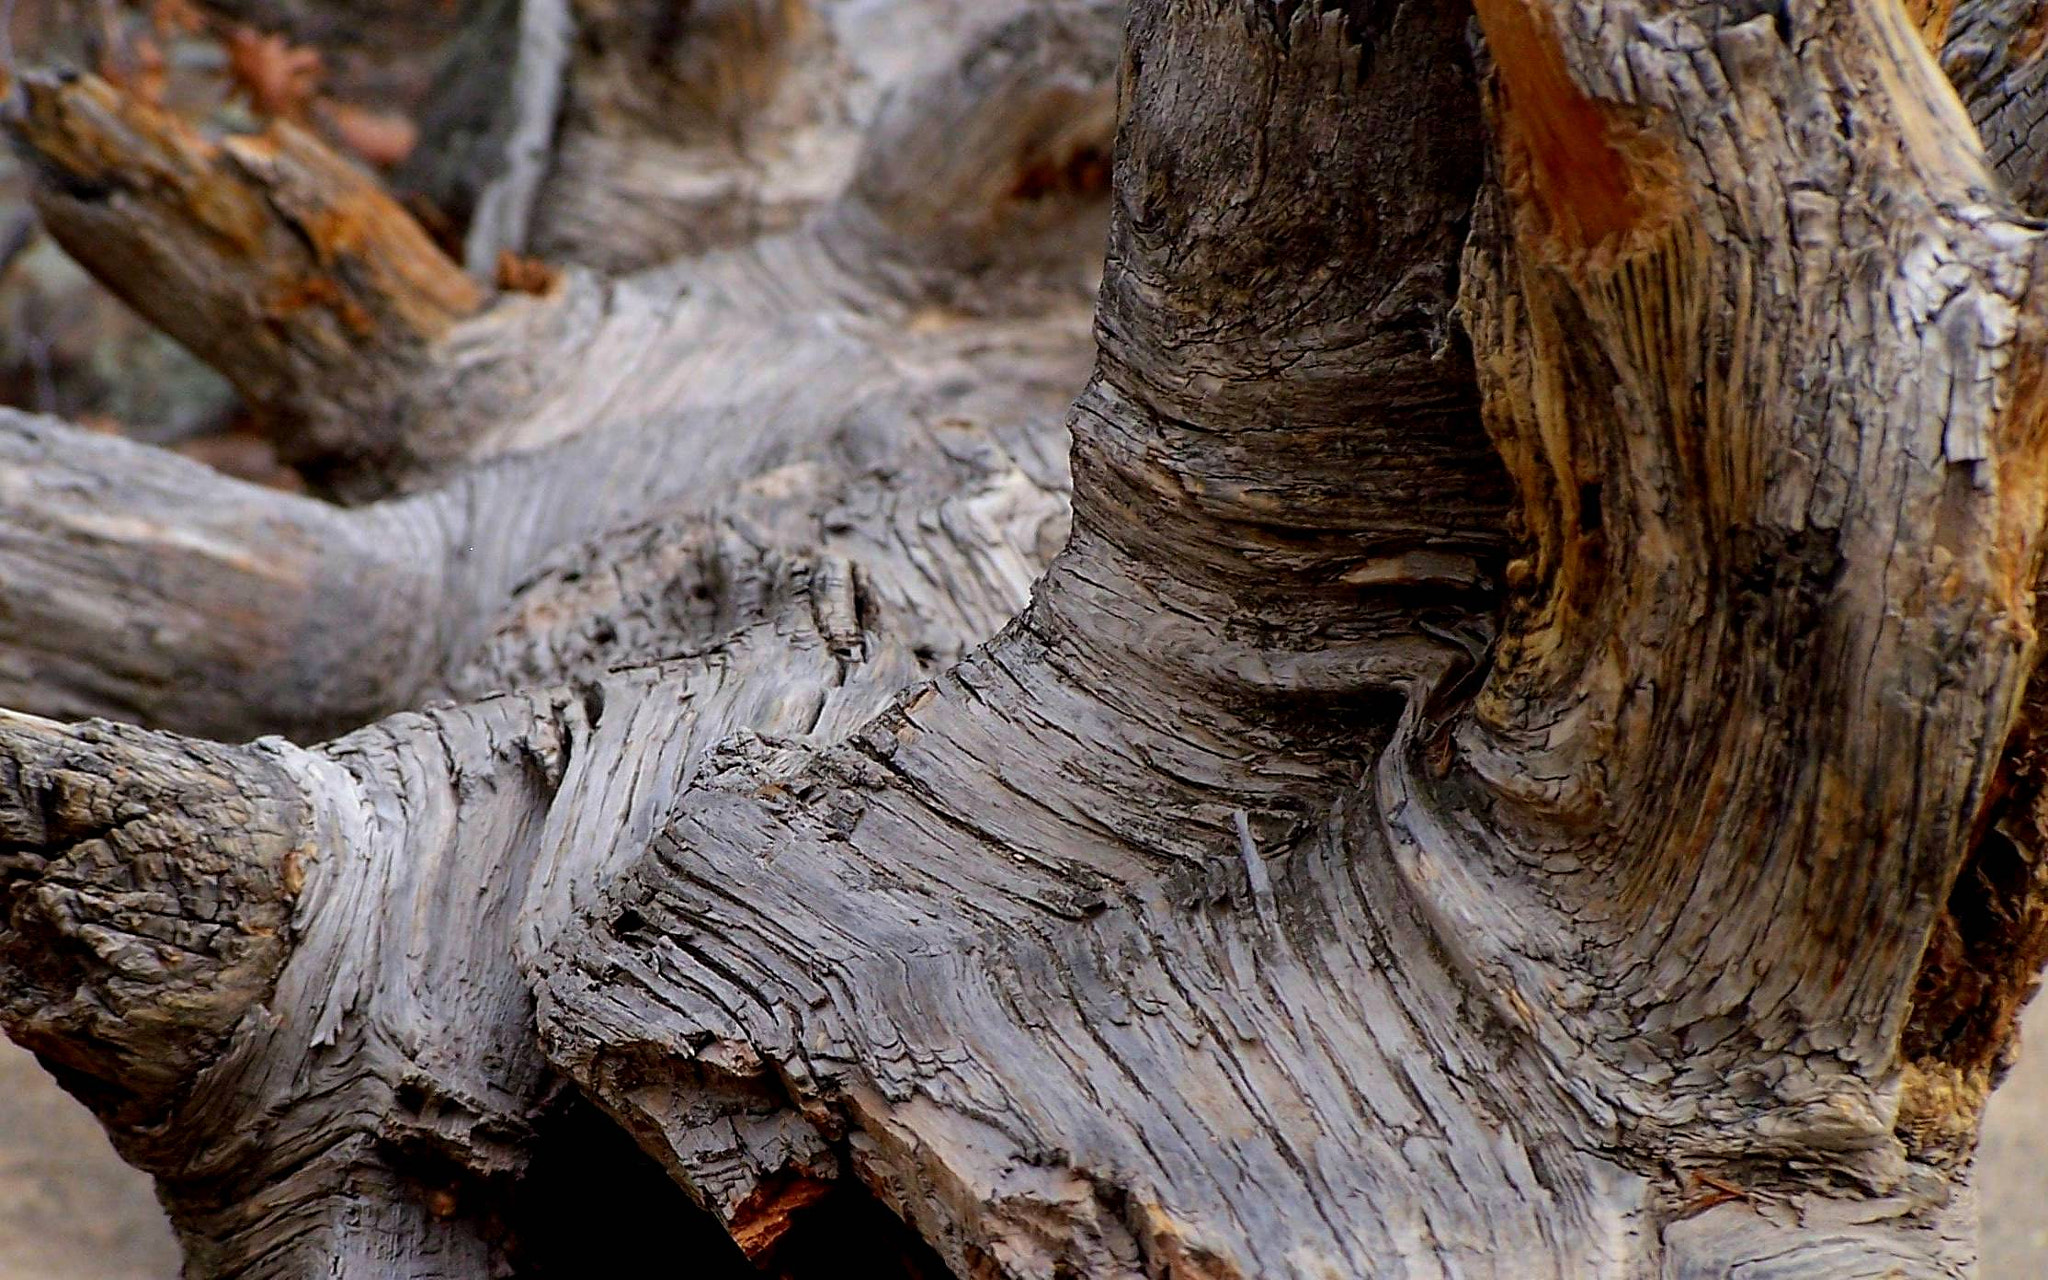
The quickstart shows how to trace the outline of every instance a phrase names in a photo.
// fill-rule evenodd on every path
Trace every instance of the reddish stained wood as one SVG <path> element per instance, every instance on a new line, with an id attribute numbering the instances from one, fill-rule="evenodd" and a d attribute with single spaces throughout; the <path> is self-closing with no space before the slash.
<path id="1" fill-rule="evenodd" d="M 1649 173 L 1624 144 L 1623 125 L 1611 111 L 1582 92 L 1567 69 L 1550 17 L 1537 12 L 1531 0 L 1477 0 L 1476 9 L 1499 71 L 1504 117 L 1528 158 L 1530 190 L 1553 236 L 1571 248 L 1583 250 L 1610 244 L 1645 222 L 1650 211 L 1643 195 Z"/>

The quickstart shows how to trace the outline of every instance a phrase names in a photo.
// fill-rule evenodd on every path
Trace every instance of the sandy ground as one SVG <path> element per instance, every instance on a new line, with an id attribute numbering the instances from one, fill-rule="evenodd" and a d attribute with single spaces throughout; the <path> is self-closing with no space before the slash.
<path id="1" fill-rule="evenodd" d="M 2039 1280 L 2048 1274 L 2048 1217 L 2041 1208 L 2048 1195 L 2048 995 L 2031 1005 L 2023 1032 L 2023 1053 L 2019 1067 L 1994 1096 L 1988 1111 L 1980 1153 L 1978 1183 L 1983 1225 L 1983 1262 L 1980 1280 Z"/>
<path id="2" fill-rule="evenodd" d="M 95 1122 L 51 1083 L 28 1055 L 0 1039 L 0 1280 L 171 1280 L 177 1274 L 177 1253 L 145 1178 L 118 1161 Z M 2048 1195 L 2048 1000 L 2042 1000 L 2029 1013 L 2029 1038 L 2036 1049 L 1994 1099 L 1986 1124 L 1979 1183 L 1985 1223 L 1982 1280 L 2037 1280 L 2048 1275 L 2048 1218 L 2039 1208 Z"/>
<path id="3" fill-rule="evenodd" d="M 178 1274 L 178 1255 L 147 1178 L 118 1160 L 94 1118 L 59 1090 L 30 1055 L 0 1038 L 0 1280 L 168 1280 Z"/>

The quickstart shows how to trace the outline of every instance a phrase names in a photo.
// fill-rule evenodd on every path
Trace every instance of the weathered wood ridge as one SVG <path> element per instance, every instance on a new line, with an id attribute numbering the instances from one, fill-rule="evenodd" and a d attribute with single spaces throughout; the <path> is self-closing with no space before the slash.
<path id="1" fill-rule="evenodd" d="M 0 892 L 0 1015 L 157 1179 L 197 1277 L 478 1276 L 589 1266 L 589 1221 L 535 1191 L 573 1175 L 642 1206 L 684 1195 L 723 1229 L 674 1246 L 704 1265 L 816 1275 L 804 1234 L 882 1203 L 835 1259 L 965 1276 L 1938 1277 L 1970 1270 L 1976 1122 L 2048 944 L 2037 617 L 2048 494 L 2048 302 L 2041 285 L 2048 6 L 2028 0 L 1398 4 L 1345 0 L 726 1 L 671 29 L 631 4 L 478 5 L 478 48 L 518 51 L 494 98 L 460 76 L 445 101 L 496 121 L 439 158 L 477 196 L 471 266 L 531 244 L 590 264 L 545 293 L 487 298 L 380 191 L 300 134 L 201 140 L 91 79 L 31 76 L 8 126 L 42 178 L 44 218 L 109 283 L 233 378 L 344 505 L 267 491 L 47 419 L 1 418 Z M 503 183 L 455 172 L 498 149 Z"/>

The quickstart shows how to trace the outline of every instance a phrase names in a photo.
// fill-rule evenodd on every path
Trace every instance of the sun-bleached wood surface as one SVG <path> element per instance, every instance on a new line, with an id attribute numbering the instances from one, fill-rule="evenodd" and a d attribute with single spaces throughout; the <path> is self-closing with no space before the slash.
<path id="1" fill-rule="evenodd" d="M 1975 1255 L 1969 1155 L 2045 946 L 2035 611 L 2044 505 L 2043 318 L 2022 6 L 1492 1 L 1460 7 L 1235 0 L 892 6 L 732 1 L 693 16 L 683 79 L 745 128 L 675 140 L 605 48 L 635 49 L 635 11 L 574 6 L 586 44 L 564 60 L 525 44 L 505 94 L 511 143 L 548 75 L 564 76 L 559 154 L 491 235 L 556 238 L 602 269 L 488 303 L 399 223 L 310 252 L 330 283 L 301 308 L 249 290 L 275 253 L 190 279 L 196 316 L 258 297 L 258 324 L 204 327 L 204 344 L 346 505 L 263 491 L 44 419 L 0 417 L 0 790 L 8 1021 L 153 1175 L 197 1275 L 480 1275 L 545 1254 L 576 1229 L 522 1200 L 559 1144 L 617 1130 L 742 1253 L 791 1274 L 806 1220 L 877 1202 L 909 1231 L 845 1246 L 964 1276 L 1952 1276 Z M 45 215 L 99 246 L 98 268 L 149 298 L 175 281 L 159 243 L 218 234 L 224 206 L 257 246 L 367 201 L 283 135 L 207 150 L 90 81 L 43 77 L 13 130 L 49 173 Z M 596 177 L 661 149 L 760 152 L 674 261 L 643 268 L 627 214 L 608 258 Z M 845 166 L 828 191 L 784 186 L 809 147 Z M 578 173 L 594 204 L 545 194 Z"/>

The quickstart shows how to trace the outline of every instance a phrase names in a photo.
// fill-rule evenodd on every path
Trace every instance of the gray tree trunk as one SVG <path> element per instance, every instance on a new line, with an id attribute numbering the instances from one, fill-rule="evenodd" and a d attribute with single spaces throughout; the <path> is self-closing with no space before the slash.
<path id="1" fill-rule="evenodd" d="M 682 1269 L 1016 1277 L 1880 1277 L 1969 1273 L 1975 1131 L 2048 944 L 2048 687 L 2033 679 L 2048 471 L 2048 303 L 2042 267 L 2048 6 L 2028 0 L 1400 4 L 1352 0 L 961 0 L 733 0 L 681 10 L 534 3 L 478 8 L 514 52 L 447 93 L 492 120 L 441 158 L 473 180 L 472 266 L 509 247 L 587 262 L 541 293 L 488 297 L 370 181 L 294 130 L 208 142 L 91 79 L 26 76 L 10 123 L 51 231 L 126 298 L 230 376 L 340 504 L 249 487 L 170 456 L 38 418 L 0 417 L 0 704 L 0 1016 L 156 1179 L 196 1277 L 587 1275 L 612 1248 L 653 1239 Z"/>

